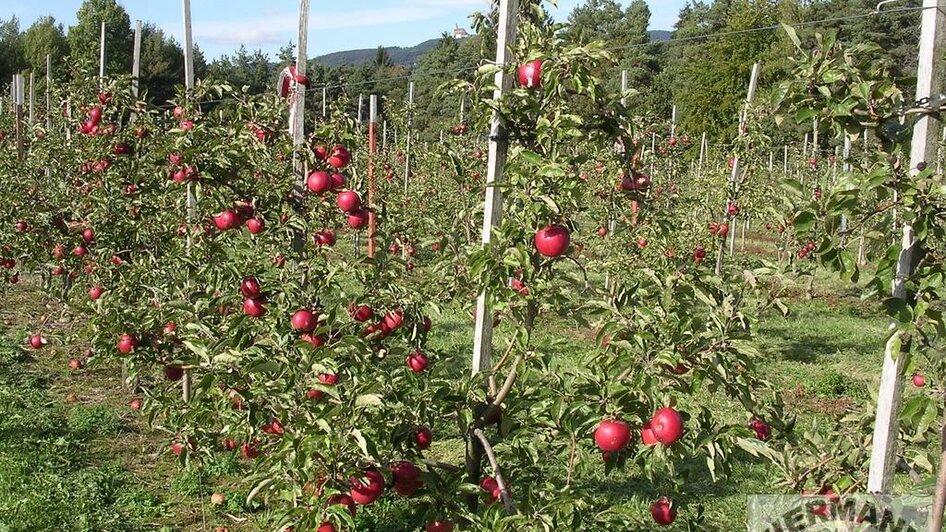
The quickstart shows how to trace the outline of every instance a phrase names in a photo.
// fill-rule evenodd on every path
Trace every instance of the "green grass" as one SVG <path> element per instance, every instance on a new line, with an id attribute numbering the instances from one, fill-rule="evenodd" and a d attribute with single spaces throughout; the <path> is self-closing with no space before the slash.
<path id="1" fill-rule="evenodd" d="M 37 292 L 22 282 L 0 313 L 16 317 L 17 325 L 0 331 L 0 530 L 203 530 L 225 525 L 231 530 L 269 530 L 273 516 L 265 510 L 244 508 L 247 487 L 241 484 L 241 465 L 233 454 L 219 454 L 200 472 L 183 470 L 174 458 L 160 453 L 167 447 L 167 437 L 151 433 L 126 407 L 130 397 L 117 380 L 118 369 L 106 367 L 70 372 L 65 363 L 78 346 L 62 346 L 40 351 L 35 360 L 18 345 L 26 333 L 22 327 L 50 309 L 39 307 Z M 886 333 L 886 320 L 857 298 L 855 290 L 827 276 L 817 277 L 815 300 L 806 301 L 801 288 L 790 303 L 792 312 L 787 318 L 773 312 L 754 317 L 759 349 L 767 356 L 761 368 L 766 378 L 791 399 L 786 406 L 802 428 L 817 427 L 826 415 L 836 415 L 850 408 L 870 408 L 870 392 L 876 388 Z M 688 485 L 687 512 L 703 511 L 707 530 L 744 530 L 747 494 L 779 492 L 775 468 L 747 455 L 740 457 L 732 475 L 715 483 L 704 475 Z M 617 471 L 606 477 L 602 468 L 592 468 L 575 479 L 576 486 L 584 486 L 615 503 L 641 508 L 658 494 L 632 470 Z M 543 322 L 535 341 L 538 350 L 570 358 L 593 349 L 587 332 L 579 331 L 560 319 Z M 431 349 L 447 353 L 464 353 L 472 341 L 472 323 L 465 310 L 452 308 L 437 318 Z M 358 512 L 358 531 L 403 531 L 404 517 L 413 512 L 410 501 L 386 498 Z M 743 414 L 728 398 L 706 393 L 690 399 L 711 408 L 718 415 L 736 422 Z M 437 441 L 432 451 L 439 458 L 452 463 L 462 462 L 462 449 L 458 441 Z M 209 506 L 209 495 L 217 490 L 227 495 L 227 503 L 218 509 Z M 552 464 L 547 471 L 550 479 L 561 473 Z M 247 519 L 241 524 L 229 520 L 227 513 Z M 680 464 L 681 468 L 705 468 L 705 464 Z M 496 335 L 501 339 L 506 332 L 501 324 Z"/>

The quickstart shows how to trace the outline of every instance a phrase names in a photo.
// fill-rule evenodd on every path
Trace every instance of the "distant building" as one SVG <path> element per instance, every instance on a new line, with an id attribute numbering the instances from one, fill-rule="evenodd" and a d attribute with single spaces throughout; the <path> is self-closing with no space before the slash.
<path id="1" fill-rule="evenodd" d="M 464 39 L 469 37 L 469 33 L 463 28 L 462 29 L 458 24 L 453 31 L 453 35 L 455 39 L 459 40 L 460 39 Z"/>

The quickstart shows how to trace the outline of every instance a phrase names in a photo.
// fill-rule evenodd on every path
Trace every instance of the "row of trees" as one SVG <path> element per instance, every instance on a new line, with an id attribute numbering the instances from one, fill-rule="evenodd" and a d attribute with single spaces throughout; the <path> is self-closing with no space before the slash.
<path id="1" fill-rule="evenodd" d="M 894 75 L 909 75 L 915 68 L 914 44 L 918 30 L 919 11 L 900 11 L 854 19 L 838 19 L 870 13 L 875 7 L 873 0 L 741 0 L 691 1 L 682 9 L 670 43 L 652 43 L 648 30 L 652 13 L 644 1 L 588 0 L 574 9 L 560 30 L 563 39 L 575 44 L 605 41 L 617 61 L 599 74 L 608 81 L 607 88 L 619 90 L 621 69 L 629 72 L 629 86 L 642 93 L 635 101 L 639 113 L 667 117 L 675 103 L 682 126 L 689 131 L 707 131 L 715 141 L 732 138 L 745 83 L 754 62 L 764 64 L 761 88 L 773 86 L 788 73 L 791 44 L 779 31 L 743 32 L 787 22 L 815 32 L 834 28 L 845 45 L 878 44 L 897 68 Z M 428 141 L 459 120 L 459 96 L 444 96 L 437 92 L 445 80 L 471 81 L 477 65 L 493 53 L 490 39 L 477 35 L 459 42 L 446 33 L 435 48 L 410 67 L 394 65 L 382 47 L 374 61 L 359 65 L 324 66 L 313 62 L 309 73 L 314 86 L 327 86 L 332 108 L 353 112 L 360 94 L 374 93 L 391 100 L 406 100 L 409 78 L 417 81 L 417 127 Z M 97 62 L 100 22 L 106 21 L 109 73 L 130 72 L 133 32 L 127 11 L 115 0 L 85 0 L 77 14 L 77 23 L 67 30 L 52 17 L 42 17 L 23 32 L 16 18 L 0 22 L 0 80 L 20 71 L 44 72 L 46 53 L 92 69 Z M 282 66 L 294 61 L 291 42 L 274 59 L 260 50 L 250 51 L 244 47 L 210 62 L 195 48 L 195 71 L 198 78 L 210 77 L 244 87 L 256 94 L 271 90 Z M 182 46 L 151 23 L 144 25 L 141 63 L 142 83 L 153 101 L 162 102 L 174 95 L 174 86 L 183 79 Z"/>

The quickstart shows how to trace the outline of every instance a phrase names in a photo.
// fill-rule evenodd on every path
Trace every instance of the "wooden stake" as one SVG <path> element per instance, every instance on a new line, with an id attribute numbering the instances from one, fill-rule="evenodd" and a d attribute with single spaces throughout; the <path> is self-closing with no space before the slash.
<path id="1" fill-rule="evenodd" d="M 368 258 L 374 258 L 376 251 L 376 220 L 375 189 L 376 185 L 375 180 L 375 156 L 377 152 L 377 135 L 378 101 L 377 95 L 370 95 L 370 102 L 368 132 L 369 148 L 368 171 L 368 213 L 369 218 L 368 227 Z"/>
<path id="2" fill-rule="evenodd" d="M 484 215 L 482 231 L 482 242 L 485 247 L 492 240 L 492 228 L 500 224 L 503 214 L 503 205 L 502 192 L 497 186 L 503 179 L 509 141 L 502 118 L 498 112 L 494 112 L 491 121 Z M 496 64 L 502 67 L 495 74 L 495 89 L 493 99 L 497 102 L 501 101 L 505 92 L 512 88 L 513 79 L 507 72 L 509 64 L 513 62 L 511 50 L 517 38 L 517 19 L 519 8 L 519 0 L 500 0 L 499 5 Z M 478 294 L 475 318 L 474 347 L 471 372 L 475 375 L 490 368 L 491 360 L 493 324 L 492 310 L 488 304 L 486 290 Z"/>
<path id="3" fill-rule="evenodd" d="M 52 68 L 51 55 L 47 53 L 46 60 L 46 126 L 47 132 L 51 132 L 53 111 L 52 104 L 52 85 L 53 81 L 52 74 Z"/>
<path id="4" fill-rule="evenodd" d="M 139 19 L 136 23 L 136 28 L 134 38 L 133 56 L 132 75 L 132 92 L 136 99 L 139 97 L 140 58 L 142 39 L 142 23 Z"/>
<path id="5" fill-rule="evenodd" d="M 408 99 L 408 110 L 407 125 L 406 140 L 405 161 L 404 184 L 404 192 L 407 193 L 408 189 L 411 170 L 412 142 L 412 132 L 414 108 L 415 83 L 412 80 L 409 84 Z"/>
<path id="6" fill-rule="evenodd" d="M 303 84 L 292 82 L 294 97 L 290 114 L 290 125 L 293 142 L 293 171 L 296 177 L 293 193 L 296 199 L 300 202 L 305 192 L 305 161 L 300 152 L 300 148 L 305 142 L 305 131 L 304 124 L 306 88 Z M 307 66 L 307 41 L 308 33 L 310 0 L 300 0 L 298 23 L 296 69 L 297 75 L 305 75 Z"/>
<path id="7" fill-rule="evenodd" d="M 756 63 L 752 69 L 745 107 L 740 119 L 739 132 L 740 137 L 745 136 L 746 122 L 750 106 L 754 98 L 758 82 L 758 78 L 760 70 L 760 64 Z M 734 158 L 730 182 L 730 195 L 726 206 L 724 206 L 724 217 L 730 218 L 728 212 L 728 205 L 733 203 L 741 171 L 741 161 L 737 154 Z M 722 274 L 724 248 L 724 243 L 721 243 L 718 250 L 716 269 L 716 275 L 718 276 Z M 735 238 L 735 225 L 731 227 L 733 235 L 730 242 L 730 255 L 734 254 Z"/>
<path id="8" fill-rule="evenodd" d="M 184 49 L 185 85 L 188 98 L 194 87 L 193 48 L 190 1 L 191 0 L 182 0 L 184 40 Z M 190 227 L 196 217 L 196 197 L 193 188 L 193 183 L 189 180 L 187 184 L 186 196 L 188 226 Z M 191 386 L 189 370 L 184 369 L 182 383 L 182 398 L 185 403 L 191 399 Z M 191 243 L 190 230 L 188 234 L 187 246 L 189 251 Z"/>
<path id="9" fill-rule="evenodd" d="M 29 83 L 28 118 L 28 124 L 31 129 L 35 123 L 34 104 L 34 89 L 35 77 L 33 72 L 30 72 L 29 79 Z"/>
<path id="10" fill-rule="evenodd" d="M 24 79 L 22 75 L 16 74 L 13 78 L 13 96 L 15 127 L 15 140 L 18 160 L 23 161 L 25 157 L 23 122 L 24 86 Z"/>
<path id="11" fill-rule="evenodd" d="M 902 370 L 909 348 L 909 341 L 901 341 L 900 331 L 894 331 L 886 346 L 875 421 L 867 489 L 872 493 L 888 493 L 892 487 L 895 471 L 899 417 L 903 385 Z M 923 7 L 915 100 L 923 101 L 940 93 L 944 64 L 942 51 L 946 37 L 946 11 L 937 8 L 938 0 L 924 0 Z M 914 126 L 910 166 L 912 175 L 918 173 L 917 167 L 928 162 L 930 157 L 935 153 L 940 124 L 938 115 L 929 114 L 921 116 Z M 907 297 L 907 281 L 913 274 L 914 250 L 917 243 L 912 225 L 912 220 L 908 213 L 903 218 L 901 253 L 892 285 L 892 297 L 905 301 Z M 941 524 L 943 509 L 942 501 L 936 500 L 933 507 L 931 526 L 938 520 Z M 933 530 L 941 530 L 938 525 Z"/>
<path id="12" fill-rule="evenodd" d="M 327 87 L 322 87 L 322 115 L 323 119 L 327 119 L 328 115 L 327 96 Z"/>
<path id="13" fill-rule="evenodd" d="M 99 77 L 104 79 L 106 70 L 106 26 L 104 20 L 101 24 L 100 39 L 100 60 Z"/>
<path id="14" fill-rule="evenodd" d="M 360 93 L 358 103 L 357 122 L 360 126 L 363 122 L 363 115 L 364 99 L 364 95 Z"/>

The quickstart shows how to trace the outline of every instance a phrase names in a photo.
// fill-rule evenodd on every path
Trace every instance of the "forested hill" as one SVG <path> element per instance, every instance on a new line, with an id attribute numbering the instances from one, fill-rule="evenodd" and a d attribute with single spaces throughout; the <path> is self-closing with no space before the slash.
<path id="1" fill-rule="evenodd" d="M 316 57 L 314 61 L 319 64 L 329 67 L 335 67 L 343 65 L 358 65 L 375 61 L 378 52 L 377 48 L 369 48 L 336 52 Z M 385 47 L 392 64 L 410 67 L 416 64 L 421 57 L 436 47 L 440 40 L 439 38 L 425 41 L 412 47 Z M 671 38 L 672 32 L 663 30 L 649 31 L 650 39 L 655 42 L 664 42 Z"/>

